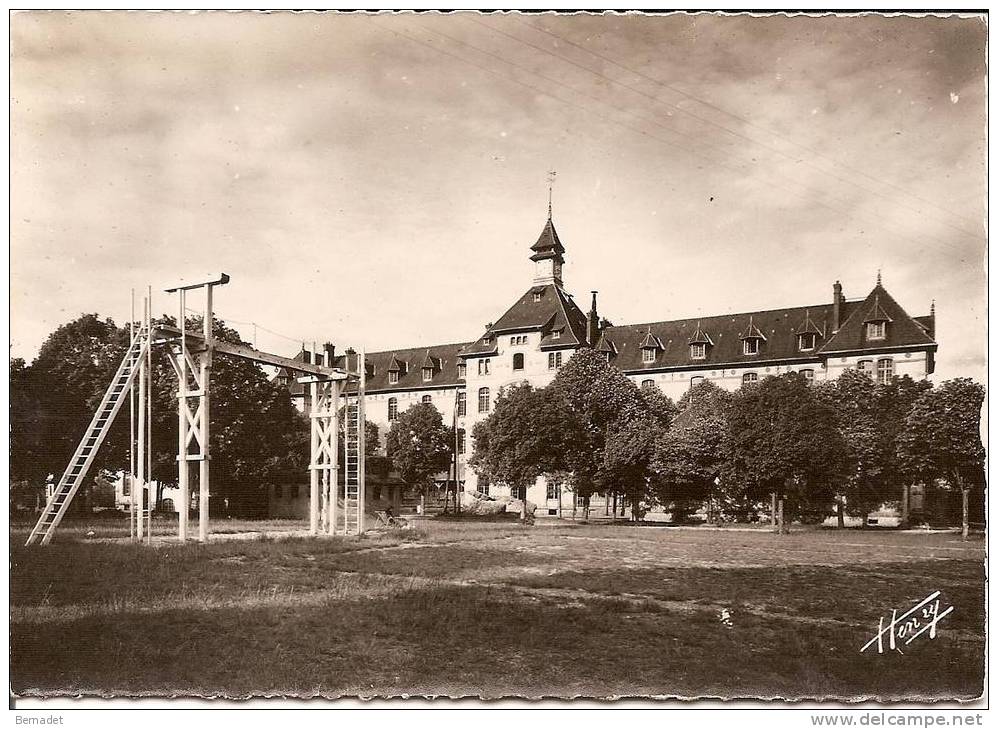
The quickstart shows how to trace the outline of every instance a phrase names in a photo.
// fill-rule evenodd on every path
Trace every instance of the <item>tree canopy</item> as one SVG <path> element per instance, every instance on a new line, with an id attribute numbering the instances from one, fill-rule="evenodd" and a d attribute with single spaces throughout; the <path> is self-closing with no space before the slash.
<path id="1" fill-rule="evenodd" d="M 432 403 L 418 403 L 401 412 L 390 428 L 387 437 L 387 453 L 392 464 L 406 483 L 423 493 L 432 485 L 434 475 L 448 468 L 452 457 L 453 429 L 443 424 L 441 414 Z"/>

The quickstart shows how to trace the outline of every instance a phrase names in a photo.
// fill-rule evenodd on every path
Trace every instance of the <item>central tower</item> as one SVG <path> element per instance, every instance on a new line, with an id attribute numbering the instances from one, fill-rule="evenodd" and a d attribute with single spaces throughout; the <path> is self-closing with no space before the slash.
<path id="1" fill-rule="evenodd" d="M 534 285 L 540 285 L 554 284 L 559 288 L 563 288 L 562 272 L 565 249 L 560 241 L 549 212 L 549 216 L 543 229 L 537 241 L 530 249 L 534 252 L 530 259 L 535 262 Z"/>

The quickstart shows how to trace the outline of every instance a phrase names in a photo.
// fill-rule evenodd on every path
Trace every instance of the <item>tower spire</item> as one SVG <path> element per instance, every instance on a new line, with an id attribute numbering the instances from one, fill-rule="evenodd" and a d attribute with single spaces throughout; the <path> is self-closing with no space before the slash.
<path id="1" fill-rule="evenodd" d="M 547 178 L 549 185 L 549 195 L 548 216 L 548 220 L 551 221 L 552 219 L 553 183 L 554 184 L 556 177 L 556 171 L 552 170 L 548 172 Z"/>
<path id="2" fill-rule="evenodd" d="M 881 271 L 878 267 L 876 283 L 877 287 L 878 286 L 882 285 L 882 280 Z"/>

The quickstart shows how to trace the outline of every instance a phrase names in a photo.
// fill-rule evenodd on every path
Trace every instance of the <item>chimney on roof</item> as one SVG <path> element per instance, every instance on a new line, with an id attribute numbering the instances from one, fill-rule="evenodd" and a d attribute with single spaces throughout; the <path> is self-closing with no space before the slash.
<path id="1" fill-rule="evenodd" d="M 842 285 L 837 279 L 833 286 L 833 321 L 832 332 L 834 333 L 838 331 L 841 325 L 842 309 L 842 305 L 844 302 L 844 297 L 842 293 Z"/>
<path id="2" fill-rule="evenodd" d="M 335 345 L 329 342 L 325 342 L 323 346 L 323 350 L 325 354 L 325 361 L 328 366 L 332 366 L 335 360 Z"/>
<path id="3" fill-rule="evenodd" d="M 599 333 L 599 318 L 597 308 L 597 298 L 598 290 L 591 291 L 592 296 L 591 307 L 587 319 L 587 339 L 590 346 L 595 348 Z"/>
<path id="4" fill-rule="evenodd" d="M 356 351 L 350 346 L 345 352 L 345 366 L 348 372 L 357 372 L 358 360 Z"/>

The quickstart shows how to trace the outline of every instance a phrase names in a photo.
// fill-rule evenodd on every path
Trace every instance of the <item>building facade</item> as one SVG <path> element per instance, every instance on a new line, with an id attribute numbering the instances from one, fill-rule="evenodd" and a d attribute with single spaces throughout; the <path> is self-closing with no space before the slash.
<path id="1" fill-rule="evenodd" d="M 830 300 L 805 306 L 617 326 L 598 315 L 595 291 L 588 312 L 584 312 L 565 289 L 563 275 L 565 249 L 550 216 L 530 252 L 535 271 L 530 287 L 474 341 L 366 354 L 367 372 L 366 416 L 385 436 L 398 414 L 415 403 L 431 402 L 447 424 L 455 423 L 459 432 L 459 479 L 466 489 L 499 495 L 511 495 L 507 487 L 490 483 L 464 465 L 474 446 L 470 435 L 475 424 L 488 417 L 502 388 L 523 382 L 543 388 L 581 347 L 592 347 L 641 387 L 656 387 L 675 401 L 700 380 L 708 380 L 729 391 L 771 375 L 798 372 L 811 381 L 834 380 L 847 369 L 857 369 L 882 382 L 904 375 L 921 380 L 933 372 L 936 349 L 934 304 L 927 316 L 910 317 L 879 281 L 864 298 L 847 299 L 838 280 L 833 284 Z M 539 506 L 538 514 L 557 514 L 559 509 L 571 508 L 571 494 L 540 477 L 525 496 Z M 354 352 L 337 355 L 330 344 L 317 356 L 342 367 Z M 308 409 L 305 391 L 286 373 L 282 373 L 302 409 Z"/>

